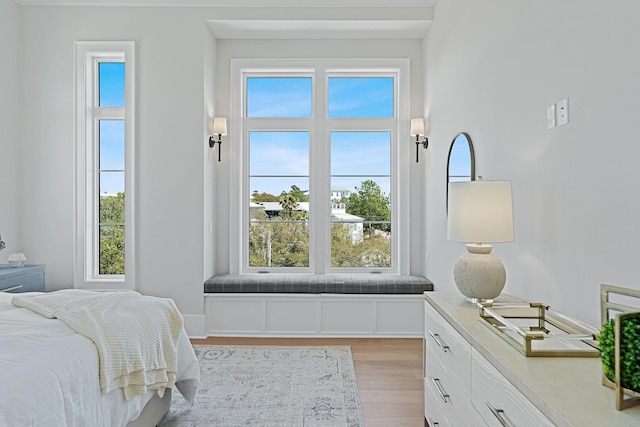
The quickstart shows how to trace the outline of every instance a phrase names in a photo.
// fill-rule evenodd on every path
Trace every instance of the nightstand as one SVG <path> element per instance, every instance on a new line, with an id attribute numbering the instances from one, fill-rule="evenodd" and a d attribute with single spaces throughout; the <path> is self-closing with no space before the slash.
<path id="1" fill-rule="evenodd" d="M 41 292 L 45 292 L 45 265 L 27 265 L 20 267 L 12 267 L 8 264 L 0 264 L 0 292 L 8 292 L 12 293 L 31 292 L 37 291 Z"/>

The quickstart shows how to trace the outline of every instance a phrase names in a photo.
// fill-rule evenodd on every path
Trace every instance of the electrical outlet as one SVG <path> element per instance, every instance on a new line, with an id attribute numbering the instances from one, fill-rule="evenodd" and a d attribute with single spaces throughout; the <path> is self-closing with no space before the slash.
<path id="1" fill-rule="evenodd" d="M 547 107 L 547 128 L 550 129 L 556 126 L 556 104 L 552 104 Z"/>
<path id="2" fill-rule="evenodd" d="M 569 109 L 568 98 L 560 100 L 557 104 L 557 125 L 560 126 L 569 123 Z"/>

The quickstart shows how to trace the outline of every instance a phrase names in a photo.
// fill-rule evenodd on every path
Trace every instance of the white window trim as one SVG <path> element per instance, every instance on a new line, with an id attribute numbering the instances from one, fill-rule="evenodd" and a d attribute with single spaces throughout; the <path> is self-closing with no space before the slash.
<path id="1" fill-rule="evenodd" d="M 341 72 L 370 70 L 374 72 L 396 73 L 395 92 L 398 97 L 395 128 L 392 132 L 391 175 L 392 230 L 396 230 L 392 235 L 392 268 L 330 268 L 329 223 L 321 222 L 310 230 L 310 242 L 320 238 L 326 240 L 320 243 L 327 253 L 315 254 L 316 245 L 310 246 L 310 267 L 305 269 L 296 268 L 282 269 L 270 268 L 271 272 L 295 272 L 306 271 L 320 274 L 329 273 L 357 273 L 382 271 L 388 273 L 409 274 L 410 246 L 409 220 L 410 216 L 409 205 L 410 172 L 408 167 L 400 167 L 409 161 L 409 149 L 402 150 L 409 145 L 401 143 L 409 140 L 409 99 L 410 59 L 243 59 L 231 58 L 230 140 L 232 164 L 230 182 L 230 227 L 231 235 L 238 237 L 229 239 L 230 263 L 229 273 L 248 273 L 255 269 L 248 269 L 244 242 L 248 237 L 249 210 L 243 205 L 250 195 L 249 184 L 245 177 L 249 164 L 249 154 L 246 149 L 248 134 L 242 125 L 244 100 L 243 78 L 247 74 L 255 75 L 261 71 L 279 71 L 284 69 L 303 72 L 318 69 L 324 70 L 316 75 L 315 90 L 322 94 L 327 77 Z M 316 129 L 321 133 L 329 133 L 328 123 L 331 119 L 316 120 L 318 113 L 316 106 L 322 111 L 326 100 L 321 94 L 322 102 L 314 101 L 314 117 L 312 126 L 320 126 L 326 129 Z M 328 146 L 323 152 L 318 144 L 311 144 L 311 156 L 325 158 L 331 154 Z M 330 194 L 330 181 L 329 170 L 319 174 L 326 178 L 322 188 L 324 192 L 316 187 L 317 194 Z M 312 203 L 310 215 L 319 218 L 324 205 Z M 327 160 L 310 163 L 310 174 L 313 175 L 318 164 L 328 165 Z M 363 130 L 355 124 L 353 127 L 335 128 L 331 130 Z M 370 119 L 364 119 L 368 124 L 367 130 L 377 130 L 370 127 Z M 243 215 L 233 215 L 234 211 Z M 351 123 L 358 121 L 349 119 Z"/>
<path id="2" fill-rule="evenodd" d="M 76 137 L 75 146 L 76 168 L 75 210 L 74 287 L 88 289 L 135 289 L 135 235 L 134 152 L 135 140 L 134 111 L 135 44 L 131 41 L 110 42 L 106 41 L 93 42 L 77 41 L 74 46 L 76 63 L 75 73 L 76 91 L 75 107 L 76 113 Z M 107 118 L 124 118 L 125 124 L 125 275 L 98 275 L 98 243 L 97 238 L 99 189 L 97 176 L 99 153 L 97 145 L 98 137 L 98 120 Z M 99 60 L 125 61 L 125 108 L 102 108 L 102 113 L 98 114 L 93 108 L 97 85 L 97 64 Z"/>

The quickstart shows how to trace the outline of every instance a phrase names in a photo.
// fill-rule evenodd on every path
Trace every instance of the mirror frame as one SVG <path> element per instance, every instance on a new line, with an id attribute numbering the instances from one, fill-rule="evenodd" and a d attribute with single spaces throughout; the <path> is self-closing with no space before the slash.
<path id="1" fill-rule="evenodd" d="M 448 191 L 450 179 L 450 163 L 452 150 L 455 143 L 459 136 L 464 136 L 467 142 L 470 153 L 470 161 L 471 165 L 470 176 L 470 181 L 476 181 L 475 164 L 475 156 L 474 147 L 471 139 L 468 133 L 464 132 L 458 132 L 454 137 L 450 145 L 447 159 L 446 178 L 446 208 L 448 213 Z"/>

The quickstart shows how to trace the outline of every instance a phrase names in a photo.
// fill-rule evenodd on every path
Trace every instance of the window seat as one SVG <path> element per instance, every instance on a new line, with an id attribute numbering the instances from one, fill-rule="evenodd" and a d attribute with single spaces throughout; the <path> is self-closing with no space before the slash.
<path id="1" fill-rule="evenodd" d="M 365 337 L 418 338 L 423 336 L 424 320 L 424 291 L 433 291 L 433 283 L 424 277 L 386 274 L 326 274 L 256 273 L 252 274 L 226 274 L 213 276 L 205 282 L 205 311 L 207 336 L 294 337 Z"/>
<path id="2" fill-rule="evenodd" d="M 204 293 L 255 293 L 306 294 L 422 294 L 426 291 L 433 291 L 433 283 L 426 277 L 389 274 L 362 273 L 358 274 L 326 274 L 258 273 L 253 274 L 229 274 L 215 275 L 204 282 Z"/>

